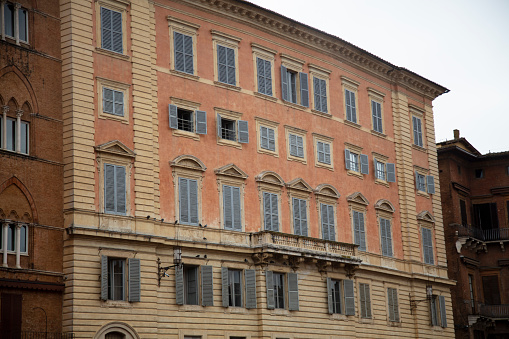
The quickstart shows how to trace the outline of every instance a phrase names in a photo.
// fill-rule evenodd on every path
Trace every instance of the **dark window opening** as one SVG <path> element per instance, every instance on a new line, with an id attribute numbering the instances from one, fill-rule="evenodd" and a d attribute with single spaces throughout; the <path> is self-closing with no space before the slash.
<path id="1" fill-rule="evenodd" d="M 12 339 L 21 338 L 22 312 L 22 294 L 15 294 L 1 293 L 1 320 L 0 325 L 2 336 L 2 338 L 8 339 Z"/>
<path id="2" fill-rule="evenodd" d="M 498 229 L 498 224 L 497 207 L 496 203 L 486 203 L 484 204 L 473 204 L 474 220 L 474 226 L 481 229 L 485 230 L 492 229 Z"/>
<path id="3" fill-rule="evenodd" d="M 461 166 L 459 165 L 457 165 L 457 170 L 459 175 L 461 175 Z"/>
<path id="4" fill-rule="evenodd" d="M 184 299 L 185 297 L 184 303 L 188 305 L 198 305 L 198 267 L 192 266 L 184 266 Z"/>
<path id="5" fill-rule="evenodd" d="M 483 276 L 482 279 L 484 299 L 484 303 L 487 305 L 501 305 L 500 293 L 499 289 L 498 276 L 493 275 L 491 276 Z"/>
<path id="6" fill-rule="evenodd" d="M 476 169 L 475 172 L 475 178 L 484 178 L 484 173 L 483 169 Z"/>
<path id="7" fill-rule="evenodd" d="M 467 216 L 467 211 L 466 204 L 464 200 L 460 200 L 461 219 L 461 223 L 463 226 L 467 226 L 468 225 Z"/>
<path id="8" fill-rule="evenodd" d="M 236 130 L 235 126 L 237 122 L 223 118 L 221 120 L 221 138 L 224 139 L 229 140 L 236 141 Z"/>
<path id="9" fill-rule="evenodd" d="M 178 129 L 190 132 L 194 132 L 193 123 L 193 112 L 191 111 L 186 110 L 178 108 L 177 113 Z"/>

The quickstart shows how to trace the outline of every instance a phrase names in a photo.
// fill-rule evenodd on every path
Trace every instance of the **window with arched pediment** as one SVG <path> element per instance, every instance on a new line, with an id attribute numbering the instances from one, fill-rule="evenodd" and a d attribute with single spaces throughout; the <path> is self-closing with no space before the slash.
<path id="1" fill-rule="evenodd" d="M 263 230 L 268 231 L 275 231 L 277 232 L 281 231 L 281 208 L 282 194 L 285 183 L 278 173 L 271 171 L 264 171 L 255 177 L 256 183 L 257 181 L 260 204 L 261 219 L 263 222 Z"/>
<path id="2" fill-rule="evenodd" d="M 320 184 L 314 191 L 318 214 L 320 219 L 320 230 L 321 238 L 325 240 L 337 241 L 337 224 L 336 226 L 337 204 L 340 195 L 337 189 L 333 186 L 329 184 Z"/>
<path id="3" fill-rule="evenodd" d="M 349 205 L 349 211 L 352 224 L 352 231 L 354 244 L 359 245 L 358 249 L 361 251 L 367 251 L 366 230 L 366 218 L 367 206 L 369 205 L 369 201 L 359 192 L 355 192 L 347 197 L 347 201 Z"/>
<path id="4" fill-rule="evenodd" d="M 236 231 L 245 231 L 244 196 L 245 181 L 248 177 L 246 173 L 233 163 L 221 167 L 215 170 L 217 181 L 219 196 L 219 205 L 220 217 L 222 229 Z"/>
<path id="5" fill-rule="evenodd" d="M 311 196 L 313 190 L 309 184 L 301 178 L 296 178 L 286 184 L 289 200 L 291 216 L 291 226 L 294 234 L 301 236 L 309 236 L 309 208 Z"/>
<path id="6" fill-rule="evenodd" d="M 390 201 L 383 199 L 379 199 L 375 204 L 376 215 L 379 228 L 380 240 L 380 251 L 383 256 L 393 257 L 394 253 L 393 248 L 393 216 L 395 211 L 394 207 Z"/>

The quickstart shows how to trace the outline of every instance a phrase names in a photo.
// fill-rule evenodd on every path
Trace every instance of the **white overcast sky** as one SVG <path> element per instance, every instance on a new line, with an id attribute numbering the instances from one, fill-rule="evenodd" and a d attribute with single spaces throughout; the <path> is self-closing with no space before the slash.
<path id="1" fill-rule="evenodd" d="M 406 68 L 449 89 L 449 93 L 439 96 L 434 102 L 436 142 L 453 139 L 453 129 L 459 129 L 462 136 L 482 153 L 509 151 L 509 21 L 509 0 L 317 0 L 248 0 L 253 3 L 295 20 L 339 37 L 395 65 Z"/>

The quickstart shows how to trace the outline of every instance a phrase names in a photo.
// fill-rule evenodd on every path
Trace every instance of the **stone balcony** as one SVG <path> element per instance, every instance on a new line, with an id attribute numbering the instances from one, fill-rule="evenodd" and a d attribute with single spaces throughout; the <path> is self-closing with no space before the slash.
<path id="1" fill-rule="evenodd" d="M 481 229 L 469 226 L 466 226 L 458 224 L 451 224 L 450 227 L 455 227 L 459 243 L 461 246 L 476 252 L 483 251 L 488 252 L 487 244 L 499 244 L 503 252 L 505 249 L 504 243 L 509 242 L 509 228 Z"/>

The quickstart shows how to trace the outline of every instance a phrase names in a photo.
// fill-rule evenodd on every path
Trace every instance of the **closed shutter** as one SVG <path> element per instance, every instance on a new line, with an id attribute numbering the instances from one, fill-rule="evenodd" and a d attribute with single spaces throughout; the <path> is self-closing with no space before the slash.
<path id="1" fill-rule="evenodd" d="M 399 322 L 399 309 L 397 293 L 397 289 L 393 288 L 388 288 L 388 294 L 389 314 L 389 320 L 395 322 Z"/>
<path id="2" fill-rule="evenodd" d="M 299 310 L 299 304 L 298 283 L 298 274 L 296 273 L 288 273 L 288 288 L 289 310 L 291 311 L 295 311 Z"/>
<path id="3" fill-rule="evenodd" d="M 364 214 L 362 213 L 358 213 L 359 227 L 360 244 L 359 249 L 366 251 L 365 233 L 364 216 Z"/>
<path id="4" fill-rule="evenodd" d="M 128 258 L 129 274 L 128 278 L 129 294 L 129 302 L 140 302 L 141 296 L 140 294 L 141 292 L 140 259 L 136 258 Z"/>
<path id="5" fill-rule="evenodd" d="M 297 145 L 297 156 L 301 158 L 304 158 L 304 151 L 303 142 L 303 138 L 299 136 L 296 137 Z"/>
<path id="6" fill-rule="evenodd" d="M 179 178 L 179 196 L 180 218 L 180 223 L 185 224 L 186 224 L 190 223 L 189 212 L 189 179 L 181 178 Z"/>
<path id="7" fill-rule="evenodd" d="M 287 101 L 288 101 L 289 94 L 289 90 L 288 73 L 286 67 L 285 68 L 282 64 L 281 66 L 281 75 L 282 95 L 282 100 Z"/>
<path id="8" fill-rule="evenodd" d="M 237 231 L 242 231 L 241 212 L 241 205 L 240 188 L 238 187 L 232 187 L 233 210 L 233 229 Z"/>
<path id="9" fill-rule="evenodd" d="M 427 190 L 429 194 L 435 194 L 435 190 L 434 177 L 430 175 L 428 175 L 427 177 L 426 175 L 427 183 Z"/>
<path id="10" fill-rule="evenodd" d="M 321 85 L 320 89 L 321 103 L 321 111 L 325 113 L 328 113 L 327 100 L 327 90 L 326 81 L 322 79 L 320 81 Z"/>
<path id="11" fill-rule="evenodd" d="M 422 228 L 422 235 L 424 258 L 424 262 L 428 264 L 434 264 L 433 249 L 432 235 L 432 231 L 431 230 L 426 228 Z"/>
<path id="12" fill-rule="evenodd" d="M 253 309 L 257 307 L 256 292 L 256 271 L 252 269 L 247 269 L 243 272 L 245 273 L 246 297 L 246 303 L 245 307 L 248 309 Z"/>
<path id="13" fill-rule="evenodd" d="M 269 149 L 269 141 L 268 130 L 270 130 L 266 127 L 262 126 L 260 128 L 260 147 L 265 149 Z"/>
<path id="14" fill-rule="evenodd" d="M 272 72 L 271 74 L 272 69 L 271 65 L 271 61 L 265 60 L 264 61 L 264 65 L 265 89 L 265 94 L 271 96 L 272 96 Z"/>
<path id="15" fill-rule="evenodd" d="M 350 151 L 347 149 L 345 149 L 345 167 L 348 171 L 349 170 L 351 169 L 350 158 Z"/>
<path id="16" fill-rule="evenodd" d="M 314 97 L 314 109 L 321 111 L 321 106 L 320 87 L 320 79 L 313 77 L 313 81 Z"/>
<path id="17" fill-rule="evenodd" d="M 184 45 L 184 35 L 180 33 L 176 32 L 174 32 L 174 46 L 175 70 L 184 72 L 185 70 Z"/>
<path id="18" fill-rule="evenodd" d="M 184 281 L 183 266 L 178 264 L 175 268 L 175 278 L 176 300 L 176 304 L 181 305 L 185 304 L 184 303 Z"/>
<path id="19" fill-rule="evenodd" d="M 297 136 L 293 134 L 290 134 L 289 137 L 290 155 L 293 156 L 297 156 Z"/>
<path id="20" fill-rule="evenodd" d="M 369 174 L 369 163 L 368 156 L 364 154 L 360 154 L 361 172 L 361 174 Z"/>
<path id="21" fill-rule="evenodd" d="M 222 291 L 222 306 L 225 307 L 229 307 L 229 288 L 228 273 L 229 271 L 227 267 L 221 267 L 221 271 Z"/>
<path id="22" fill-rule="evenodd" d="M 196 133 L 199 134 L 207 134 L 207 113 L 204 111 L 195 110 L 196 124 Z"/>
<path id="23" fill-rule="evenodd" d="M 111 18 L 111 10 L 101 7 L 101 47 L 105 49 L 111 50 L 112 48 L 112 36 L 111 23 L 112 25 Z"/>
<path id="24" fill-rule="evenodd" d="M 416 117 L 412 117 L 413 128 L 414 140 L 414 144 L 419 145 L 418 136 L 417 123 L 417 119 Z"/>
<path id="25" fill-rule="evenodd" d="M 278 217 L 278 198 L 277 194 L 272 193 L 264 192 L 264 218 L 265 230 L 272 231 L 278 231 L 279 218 Z"/>
<path id="26" fill-rule="evenodd" d="M 126 171 L 125 167 L 121 166 L 116 166 L 115 170 L 116 192 L 116 212 L 122 214 L 126 214 Z"/>
<path id="27" fill-rule="evenodd" d="M 111 114 L 113 114 L 114 110 L 113 109 L 114 98 L 113 97 L 113 90 L 105 87 L 103 87 L 103 112 Z"/>
<path id="28" fill-rule="evenodd" d="M 324 146 L 324 163 L 329 164 L 330 166 L 331 162 L 330 145 L 331 144 L 325 143 Z"/>
<path id="29" fill-rule="evenodd" d="M 349 91 L 345 89 L 345 99 L 346 113 L 346 117 L 348 121 L 352 121 L 352 110 L 350 97 L 350 93 Z"/>
<path id="30" fill-rule="evenodd" d="M 225 185 L 223 185 L 223 200 L 224 222 L 224 229 L 228 229 L 229 230 L 233 229 L 233 215 L 232 189 L 233 187 Z"/>
<path id="31" fill-rule="evenodd" d="M 248 122 L 246 121 L 239 120 L 238 122 L 237 120 L 238 128 L 238 133 L 239 131 L 238 139 L 239 143 L 248 143 L 249 141 L 249 135 L 248 126 Z"/>
<path id="32" fill-rule="evenodd" d="M 300 83 L 301 104 L 301 105 L 305 107 L 309 107 L 309 95 L 308 78 L 308 74 L 304 73 L 300 72 L 302 73 L 299 73 Z"/>
<path id="33" fill-rule="evenodd" d="M 296 235 L 307 236 L 307 212 L 306 201 L 301 199 L 293 198 L 293 203 L 294 225 L 294 231 Z"/>
<path id="34" fill-rule="evenodd" d="M 116 208 L 115 185 L 115 165 L 105 164 L 104 168 L 105 174 L 104 180 L 105 194 L 105 212 L 115 212 Z"/>
<path id="35" fill-rule="evenodd" d="M 268 132 L 268 149 L 272 151 L 275 151 L 275 133 L 274 129 L 270 129 L 269 127 Z"/>
<path id="36" fill-rule="evenodd" d="M 327 290 L 328 306 L 328 310 L 329 314 L 333 314 L 334 312 L 333 298 L 333 294 L 332 281 L 330 277 L 327 277 Z"/>
<path id="37" fill-rule="evenodd" d="M 227 83 L 231 85 L 236 85 L 236 81 L 235 62 L 235 50 L 230 48 L 226 48 L 227 56 L 227 68 L 228 78 Z"/>
<path id="38" fill-rule="evenodd" d="M 437 305 L 437 297 L 434 295 L 433 295 L 431 300 L 430 301 L 430 305 L 431 321 L 431 325 L 433 326 L 437 326 L 438 324 Z"/>
<path id="39" fill-rule="evenodd" d="M 258 92 L 264 94 L 266 94 L 265 70 L 265 64 L 263 59 L 256 57 L 257 70 L 258 88 Z"/>
<path id="40" fill-rule="evenodd" d="M 123 104 L 124 99 L 123 98 L 123 92 L 114 90 L 113 93 L 113 99 L 114 105 L 113 114 L 120 116 L 122 116 L 124 115 Z"/>
<path id="41" fill-rule="evenodd" d="M 395 168 L 395 164 L 391 163 L 387 163 L 386 165 L 387 175 L 387 182 L 394 182 L 396 181 Z"/>
<path id="42" fill-rule="evenodd" d="M 325 163 L 324 143 L 318 141 L 317 144 L 318 162 Z"/>
<path id="43" fill-rule="evenodd" d="M 227 51 L 226 53 L 227 48 L 223 46 L 219 45 L 217 45 L 217 49 L 218 69 L 218 81 L 223 83 L 227 83 L 228 78 L 227 73 Z"/>
<path id="44" fill-rule="evenodd" d="M 447 327 L 447 319 L 446 312 L 445 297 L 443 296 L 439 296 L 440 313 L 441 321 L 441 327 Z"/>
<path id="45" fill-rule="evenodd" d="M 204 265 L 201 268 L 202 295 L 202 306 L 213 306 L 213 273 L 212 266 Z"/>
<path id="46" fill-rule="evenodd" d="M 324 240 L 329 240 L 334 241 L 335 239 L 334 220 L 334 213 L 333 206 L 331 205 L 324 204 L 320 204 L 321 209 L 322 229 L 322 236 Z"/>
<path id="47" fill-rule="evenodd" d="M 122 14 L 118 12 L 102 7 L 101 8 L 101 47 L 105 49 L 113 51 L 119 53 L 123 53 L 122 38 Z"/>
<path id="48" fill-rule="evenodd" d="M 355 305 L 354 288 L 354 284 L 353 280 L 343 280 L 343 286 L 345 297 L 345 314 L 348 315 L 355 315 Z"/>
<path id="49" fill-rule="evenodd" d="M 184 46 L 184 62 L 185 60 L 184 72 L 188 73 L 189 74 L 194 74 L 193 52 L 193 40 L 192 36 L 184 35 L 184 40 L 183 38 Z"/>
<path id="50" fill-rule="evenodd" d="M 123 53 L 122 38 L 122 16 L 121 12 L 111 11 L 112 19 L 112 46 L 111 50 L 118 53 Z"/>
<path id="51" fill-rule="evenodd" d="M 176 105 L 169 104 L 169 127 L 173 129 L 177 129 L 178 127 L 178 109 Z"/>
<path id="52" fill-rule="evenodd" d="M 101 300 L 107 300 L 108 298 L 108 257 L 103 255 L 101 257 Z"/>
<path id="53" fill-rule="evenodd" d="M 274 309 L 275 307 L 274 293 L 273 272 L 267 270 L 266 272 L 265 270 L 267 297 L 267 309 Z"/>
<path id="54" fill-rule="evenodd" d="M 385 219 L 381 218 L 379 219 L 380 223 L 381 240 L 382 250 L 382 255 L 386 255 L 387 251 L 386 234 Z"/>

